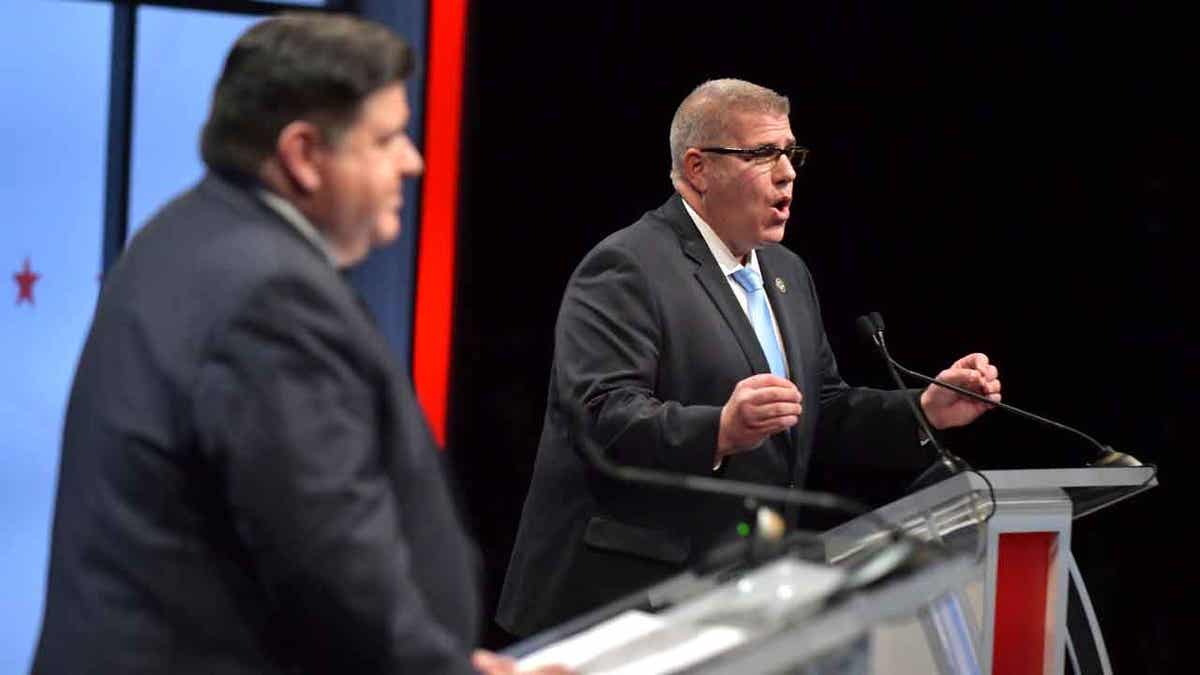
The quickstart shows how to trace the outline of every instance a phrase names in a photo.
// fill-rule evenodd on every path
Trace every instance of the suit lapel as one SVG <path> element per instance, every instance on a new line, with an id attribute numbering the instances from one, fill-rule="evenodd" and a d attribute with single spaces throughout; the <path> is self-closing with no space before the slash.
<path id="1" fill-rule="evenodd" d="M 662 214 L 679 236 L 684 253 L 698 265 L 694 274 L 730 328 L 746 358 L 753 373 L 769 373 L 770 368 L 752 326 L 698 230 L 682 205 L 682 198 L 676 194 L 660 209 Z"/>
<path id="2" fill-rule="evenodd" d="M 795 287 L 794 280 L 786 279 L 782 262 L 770 247 L 757 250 L 758 260 L 764 281 L 764 287 L 781 335 L 791 381 L 796 384 L 804 397 L 803 406 L 814 405 L 816 398 L 810 398 L 804 376 L 800 325 L 808 316 L 801 316 L 805 311 L 802 303 L 792 301 L 800 289 Z M 796 455 L 800 446 L 800 429 L 805 426 L 803 416 L 801 423 L 792 427 L 786 435 L 789 446 L 784 453 L 789 465 L 789 470 L 795 481 L 798 462 Z"/>
<path id="3" fill-rule="evenodd" d="M 791 294 L 799 291 L 790 280 L 775 271 L 782 271 L 783 266 L 772 250 L 764 248 L 757 251 L 759 264 L 761 270 L 768 299 L 783 340 L 783 346 L 788 364 L 791 380 L 799 386 L 804 386 L 803 373 L 802 345 L 800 341 L 800 321 L 808 319 L 797 314 L 803 312 L 802 303 L 790 302 Z"/>
<path id="4" fill-rule="evenodd" d="M 682 199 L 677 193 L 658 212 L 672 227 L 680 238 L 684 253 L 696 263 L 695 277 L 704 289 L 731 330 L 753 373 L 770 373 L 770 367 L 749 319 L 739 303 L 702 236 L 682 205 Z M 793 315 L 795 303 L 782 302 L 769 267 L 762 267 L 764 278 L 769 286 L 768 298 L 780 327 L 792 381 L 802 383 L 800 345 L 796 342 L 797 320 Z M 767 441 L 787 464 L 790 476 L 795 471 L 798 442 L 798 425 L 787 432 L 774 435 Z M 763 264 L 763 250 L 759 250 L 760 268 Z"/>

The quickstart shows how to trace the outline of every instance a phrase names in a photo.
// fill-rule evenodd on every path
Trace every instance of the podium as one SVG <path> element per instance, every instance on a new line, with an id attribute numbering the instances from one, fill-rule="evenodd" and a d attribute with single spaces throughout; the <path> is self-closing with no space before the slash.
<path id="1" fill-rule="evenodd" d="M 940 540 L 955 550 L 975 549 L 977 562 L 970 581 L 951 595 L 951 601 L 962 611 L 979 659 L 980 672 L 1001 674 L 1062 673 L 1068 662 L 1075 674 L 1111 673 L 1103 638 L 1082 577 L 1070 551 L 1072 522 L 1158 484 L 1154 467 L 1097 468 L 993 471 L 962 473 L 885 506 L 874 514 L 919 537 Z M 892 626 L 875 634 L 873 661 L 877 673 L 953 672 L 946 663 L 938 662 L 936 648 L 927 655 L 911 648 L 911 641 L 923 631 L 927 642 L 936 642 L 939 629 L 927 612 L 919 612 L 921 628 Z M 882 536 L 872 520 L 861 517 L 823 534 L 828 562 L 854 558 L 857 551 Z"/>
<path id="2" fill-rule="evenodd" d="M 1069 546 L 1073 521 L 1157 485 L 1155 469 L 1148 467 L 963 472 L 820 534 L 795 533 L 784 550 L 703 571 L 690 570 L 510 647 L 504 652 L 526 665 L 561 661 L 583 673 L 976 673 L 988 674 L 1063 673 L 1068 662 L 1076 674 L 1110 673 L 1103 636 Z M 917 540 L 938 543 L 936 550 L 911 546 Z M 897 540 L 895 530 L 906 532 L 908 539 Z"/>

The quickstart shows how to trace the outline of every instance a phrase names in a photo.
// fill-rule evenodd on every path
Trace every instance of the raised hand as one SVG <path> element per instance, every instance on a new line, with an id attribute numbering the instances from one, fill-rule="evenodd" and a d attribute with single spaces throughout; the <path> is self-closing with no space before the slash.
<path id="1" fill-rule="evenodd" d="M 769 436 L 787 429 L 798 423 L 802 410 L 802 395 L 793 382 L 772 374 L 758 374 L 738 382 L 721 412 L 717 459 L 758 447 Z"/>
<path id="2" fill-rule="evenodd" d="M 920 404 L 931 425 L 938 429 L 963 426 L 972 422 L 993 406 L 937 385 L 931 385 L 921 393 Z M 987 356 L 981 353 L 973 353 L 959 359 L 947 369 L 940 372 L 936 379 L 976 392 L 995 402 L 1001 401 L 1001 385 L 996 367 L 990 363 Z"/>

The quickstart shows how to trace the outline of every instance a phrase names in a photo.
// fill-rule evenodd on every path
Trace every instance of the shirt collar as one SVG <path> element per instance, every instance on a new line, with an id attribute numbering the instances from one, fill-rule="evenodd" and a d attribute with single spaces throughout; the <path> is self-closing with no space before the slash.
<path id="1" fill-rule="evenodd" d="M 276 194 L 264 188 L 259 187 L 254 191 L 260 200 L 294 228 L 307 240 L 314 245 L 335 268 L 339 267 L 335 258 L 328 244 L 308 218 L 291 202 Z"/>
<path id="2" fill-rule="evenodd" d="M 702 236 L 723 274 L 727 277 L 743 267 L 742 261 L 737 258 L 715 232 L 681 195 L 681 202 Z M 753 270 L 761 278 L 762 274 L 758 263 L 756 251 L 752 249 L 744 266 Z"/>

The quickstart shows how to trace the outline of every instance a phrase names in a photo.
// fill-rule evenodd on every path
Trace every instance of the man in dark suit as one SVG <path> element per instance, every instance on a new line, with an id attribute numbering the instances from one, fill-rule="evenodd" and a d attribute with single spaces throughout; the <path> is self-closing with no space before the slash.
<path id="1" fill-rule="evenodd" d="M 779 245 L 790 213 L 793 181 L 808 152 L 794 144 L 787 98 L 748 82 L 718 79 L 701 85 L 682 102 L 671 125 L 672 179 L 678 193 L 632 225 L 606 238 L 584 258 L 569 281 L 559 314 L 547 407 L 535 468 L 496 618 L 501 626 L 518 635 L 528 635 L 678 572 L 731 532 L 744 515 L 737 501 L 614 482 L 588 467 L 585 444 L 623 464 L 781 486 L 803 486 L 811 453 L 836 454 L 840 461 L 915 468 L 931 462 L 904 398 L 918 393 L 851 388 L 842 380 L 825 335 L 813 281 L 801 258 Z M 939 388 L 919 392 L 920 405 L 935 428 L 969 424 L 988 407 Z M 981 353 L 959 359 L 939 377 L 1000 399 L 998 372 Z"/>
<path id="2" fill-rule="evenodd" d="M 201 147 L 210 174 L 156 213 L 108 275 L 74 381 L 64 431 L 45 615 L 33 666 L 34 673 L 196 673 L 373 672 L 470 673 L 478 619 L 474 553 L 454 509 L 435 446 L 404 373 L 341 271 L 398 234 L 401 182 L 422 172 L 422 158 L 405 132 L 409 112 L 404 82 L 414 62 L 406 43 L 382 26 L 349 17 L 302 15 L 271 19 L 254 26 L 235 43 L 216 88 Z M 488 671 L 511 671 L 512 663 L 478 652 L 474 664 Z"/>

